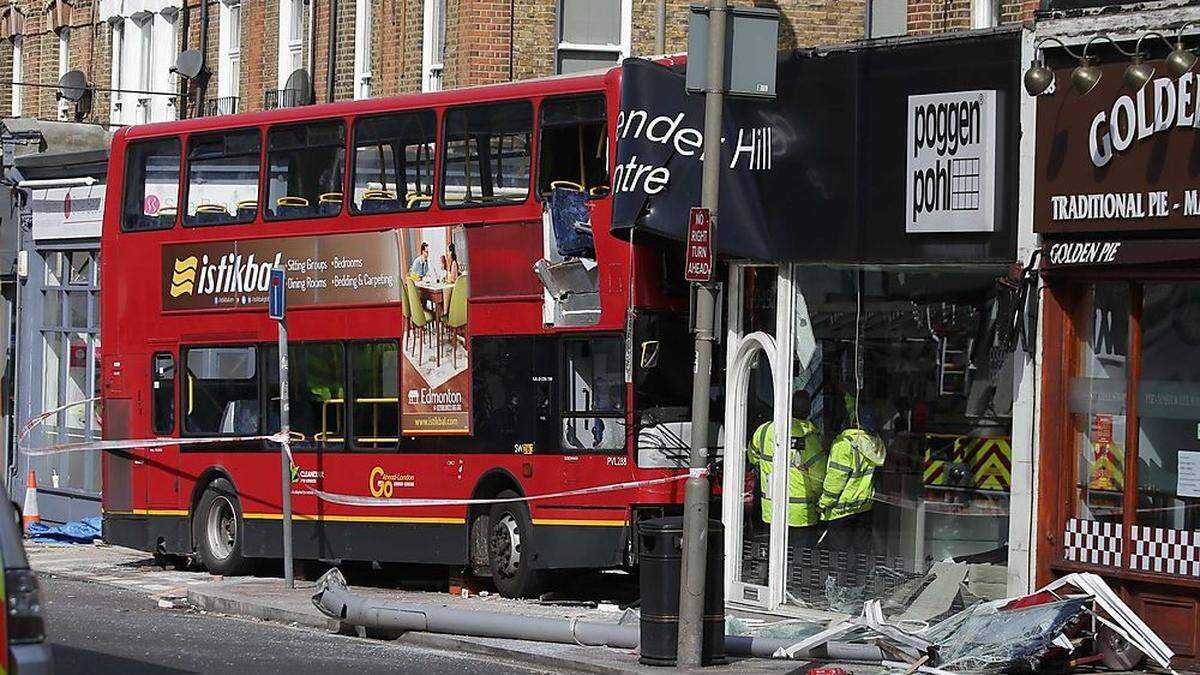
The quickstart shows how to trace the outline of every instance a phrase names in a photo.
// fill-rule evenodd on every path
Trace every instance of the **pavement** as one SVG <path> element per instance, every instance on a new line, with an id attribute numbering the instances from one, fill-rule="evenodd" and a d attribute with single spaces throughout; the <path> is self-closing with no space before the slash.
<path id="1" fill-rule="evenodd" d="M 220 578 L 201 571 L 161 570 L 145 552 L 104 545 L 51 546 L 31 543 L 27 547 L 31 566 L 44 576 L 99 583 L 148 596 L 164 609 L 190 608 L 196 611 L 332 632 L 340 630 L 339 623 L 321 614 L 311 602 L 316 584 L 298 579 L 295 590 L 287 590 L 278 577 Z M 406 646 L 513 663 L 529 669 L 562 672 L 608 674 L 678 672 L 638 664 L 638 655 L 630 650 L 466 636 L 408 632 L 398 640 Z M 348 574 L 353 591 L 367 597 L 421 604 L 430 604 L 520 615 L 608 622 L 619 622 L 624 612 L 614 603 L 600 602 L 595 606 L 568 606 L 502 598 L 495 594 L 478 594 L 463 597 L 433 590 L 414 590 L 414 584 L 401 582 L 392 587 L 378 587 L 375 574 L 361 572 Z M 730 673 L 758 675 L 806 672 L 810 664 L 800 661 L 730 658 L 728 664 L 701 669 L 705 673 Z M 598 576 L 590 574 L 566 586 L 613 590 L 612 595 L 619 596 L 629 588 L 629 575 Z M 864 670 L 861 664 L 853 668 L 857 675 L 867 675 L 867 670 L 878 672 L 878 666 Z M 576 595 L 587 597 L 589 592 L 585 590 Z"/>

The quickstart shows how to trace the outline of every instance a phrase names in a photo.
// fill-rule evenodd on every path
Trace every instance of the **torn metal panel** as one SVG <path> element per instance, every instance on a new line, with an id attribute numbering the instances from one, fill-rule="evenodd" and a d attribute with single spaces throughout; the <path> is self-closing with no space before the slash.
<path id="1" fill-rule="evenodd" d="M 1118 597 L 1100 576 L 1090 573 L 1074 573 L 1065 576 L 1049 584 L 1042 590 L 1053 592 L 1067 586 L 1074 587 L 1094 597 L 1096 603 L 1122 631 L 1126 639 L 1162 667 L 1169 668 L 1174 653 L 1135 612 Z"/>

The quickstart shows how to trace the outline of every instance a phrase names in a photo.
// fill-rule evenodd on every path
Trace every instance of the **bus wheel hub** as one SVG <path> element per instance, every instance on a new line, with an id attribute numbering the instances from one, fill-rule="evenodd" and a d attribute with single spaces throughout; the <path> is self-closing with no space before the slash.
<path id="1" fill-rule="evenodd" d="M 507 576 L 515 575 L 520 564 L 520 555 L 521 536 L 516 520 L 512 515 L 507 513 L 493 526 L 492 541 L 492 552 L 496 566 L 496 570 Z"/>

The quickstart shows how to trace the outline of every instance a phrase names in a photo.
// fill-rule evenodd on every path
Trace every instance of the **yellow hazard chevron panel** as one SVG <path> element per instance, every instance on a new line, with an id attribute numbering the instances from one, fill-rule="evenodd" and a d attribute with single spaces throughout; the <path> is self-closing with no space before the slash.
<path id="1" fill-rule="evenodd" d="M 926 443 L 924 469 L 924 484 L 929 487 L 960 487 L 991 491 L 1008 492 L 1011 486 L 1012 457 L 1010 437 L 972 437 L 941 434 L 926 434 Z"/>

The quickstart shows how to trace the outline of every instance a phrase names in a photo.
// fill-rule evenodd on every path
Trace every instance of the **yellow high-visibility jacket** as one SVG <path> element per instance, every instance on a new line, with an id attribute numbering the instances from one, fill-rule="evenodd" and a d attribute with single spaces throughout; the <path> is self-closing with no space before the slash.
<path id="1" fill-rule="evenodd" d="M 840 433 L 831 446 L 818 505 L 822 520 L 831 521 L 870 510 L 875 491 L 874 477 L 876 469 L 884 464 L 886 456 L 886 448 L 881 438 L 864 430 L 852 428 Z"/>
<path id="2" fill-rule="evenodd" d="M 788 527 L 799 527 L 815 525 L 820 521 L 817 505 L 825 475 L 826 455 L 821 444 L 820 436 L 814 424 L 808 420 L 792 419 L 791 444 L 788 456 Z M 759 470 L 763 522 L 771 523 L 771 480 L 775 442 L 773 421 L 759 426 L 753 434 L 748 452 L 749 459 Z"/>

